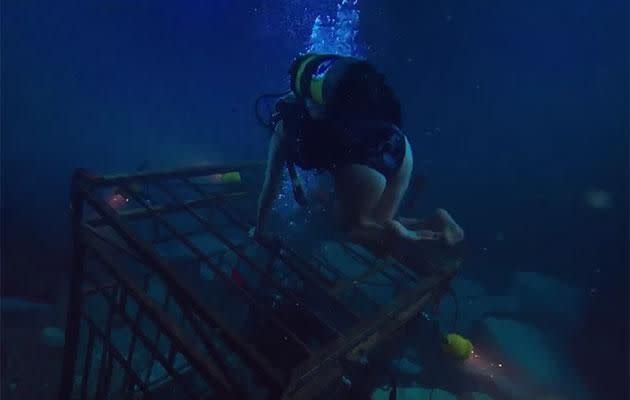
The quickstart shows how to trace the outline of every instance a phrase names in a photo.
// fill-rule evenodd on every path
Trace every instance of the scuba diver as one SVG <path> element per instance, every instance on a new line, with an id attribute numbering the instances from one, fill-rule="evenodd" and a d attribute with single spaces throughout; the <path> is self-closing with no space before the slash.
<path id="1" fill-rule="evenodd" d="M 303 169 L 331 172 L 338 201 L 342 227 L 352 241 L 367 245 L 375 252 L 388 254 L 397 241 L 414 242 L 426 240 L 441 240 L 451 246 L 463 240 L 464 232 L 444 209 L 438 209 L 432 218 L 424 219 L 395 218 L 410 181 L 413 167 L 412 149 L 407 138 L 401 129 L 402 115 L 400 102 L 383 75 L 369 62 L 352 57 L 324 54 L 306 54 L 296 58 L 290 67 L 291 91 L 277 102 L 270 124 L 273 132 L 270 142 L 264 183 L 259 197 L 256 226 L 250 230 L 250 236 L 258 236 L 264 232 L 271 206 L 279 191 L 283 169 L 286 165 L 293 183 L 296 200 L 301 203 L 305 201 L 295 169 L 296 165 Z"/>

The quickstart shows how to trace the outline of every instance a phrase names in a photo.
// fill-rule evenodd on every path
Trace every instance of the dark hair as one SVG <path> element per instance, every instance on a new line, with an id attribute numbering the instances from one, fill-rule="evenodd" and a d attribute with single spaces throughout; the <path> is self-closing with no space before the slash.
<path id="1" fill-rule="evenodd" d="M 372 64 L 362 61 L 350 66 L 336 87 L 329 106 L 329 111 L 334 118 L 375 119 L 389 122 L 401 127 L 402 119 L 401 104 L 393 90 L 387 83 L 384 75 L 378 72 Z"/>

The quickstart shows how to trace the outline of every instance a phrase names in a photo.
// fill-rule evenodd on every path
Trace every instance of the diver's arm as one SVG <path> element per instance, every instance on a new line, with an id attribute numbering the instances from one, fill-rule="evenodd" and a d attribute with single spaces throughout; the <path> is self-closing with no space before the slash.
<path id="1" fill-rule="evenodd" d="M 269 212 L 274 201 L 278 194 L 281 182 L 283 168 L 286 161 L 286 143 L 285 134 L 282 128 L 282 120 L 276 126 L 270 142 L 264 183 L 260 195 L 258 202 L 258 207 L 256 233 L 259 234 L 264 230 Z"/>

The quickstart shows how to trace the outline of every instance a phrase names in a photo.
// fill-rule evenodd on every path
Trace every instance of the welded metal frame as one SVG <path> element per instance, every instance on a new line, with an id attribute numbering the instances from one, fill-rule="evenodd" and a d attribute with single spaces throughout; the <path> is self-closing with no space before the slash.
<path id="1" fill-rule="evenodd" d="M 200 325 L 211 326 L 221 337 L 267 384 L 271 399 L 314 399 L 344 376 L 345 362 L 361 362 L 363 356 L 395 335 L 428 304 L 440 297 L 459 268 L 461 261 L 434 267 L 429 275 L 422 276 L 396 262 L 378 261 L 345 244 L 344 248 L 367 267 L 364 272 L 350 280 L 333 282 L 325 277 L 312 254 L 300 254 L 285 243 L 266 237 L 257 239 L 257 245 L 267 250 L 270 257 L 281 261 L 294 273 L 324 296 L 351 324 L 352 328 L 343 330 L 284 288 L 269 280 L 275 289 L 294 301 L 304 313 L 311 315 L 336 337 L 316 352 L 305 343 L 268 307 L 258 304 L 247 287 L 239 287 L 216 265 L 211 255 L 204 254 L 189 238 L 193 235 L 211 235 L 255 271 L 261 268 L 244 252 L 243 243 L 235 243 L 223 235 L 219 228 L 196 211 L 201 208 L 211 208 L 221 213 L 236 227 L 246 233 L 252 222 L 239 218 L 229 204 L 229 198 L 250 195 L 254 199 L 256 194 L 238 184 L 233 191 L 221 194 L 211 193 L 191 180 L 196 177 L 242 170 L 264 168 L 260 162 L 236 165 L 203 166 L 167 171 L 108 176 L 95 176 L 78 169 L 73 176 L 71 188 L 72 233 L 74 248 L 66 331 L 66 343 L 59 400 L 70 399 L 73 390 L 82 319 L 90 325 L 88 345 L 98 338 L 106 344 L 109 332 L 98 332 L 83 311 L 86 292 L 85 283 L 89 281 L 85 268 L 86 252 L 94 254 L 116 279 L 115 286 L 122 291 L 122 300 L 132 296 L 142 307 L 142 311 L 158 322 L 160 335 L 165 335 L 172 341 L 172 352 L 183 354 L 193 367 L 209 382 L 221 398 L 246 398 L 231 377 L 207 334 Z M 262 355 L 222 321 L 219 315 L 206 307 L 186 289 L 170 271 L 166 262 L 127 226 L 128 221 L 150 219 L 170 233 L 164 240 L 176 240 L 190 250 L 198 261 L 212 267 L 217 275 L 229 288 L 277 326 L 302 354 L 305 361 L 290 371 L 279 371 Z M 125 274 L 99 248 L 99 242 L 108 240 L 98 234 L 98 227 L 112 228 L 125 246 L 109 242 L 139 260 L 167 284 L 169 291 L 164 302 L 175 301 L 186 311 L 185 317 L 204 345 L 207 354 L 201 355 L 187 344 L 175 321 L 162 311 L 165 305 L 156 304 L 144 296 L 142 290 L 125 278 Z M 359 294 L 361 290 L 358 284 L 371 277 L 382 275 L 396 285 L 402 286 L 390 272 L 393 267 L 414 285 L 400 290 L 397 297 L 368 318 L 363 318 L 340 297 L 351 290 Z M 142 208 L 127 212 L 116 212 L 93 194 L 94 189 L 115 186 L 123 188 Z M 131 190 L 131 182 L 141 182 L 158 188 L 172 200 L 168 206 L 150 204 Z M 202 226 L 198 231 L 181 233 L 162 216 L 173 212 L 185 212 Z M 135 375 L 124 356 L 109 348 L 107 364 L 115 361 L 130 372 L 128 380 L 150 398 L 151 390 Z M 160 181 L 177 179 L 201 197 L 191 201 L 182 199 Z M 83 216 L 86 205 L 95 210 L 99 217 L 88 220 Z M 124 315 L 124 308 L 114 302 L 111 309 Z M 126 320 L 140 337 L 137 321 Z M 82 382 L 81 398 L 87 398 L 85 386 Z M 103 293 L 104 288 L 95 288 L 92 293 Z M 170 351 L 166 366 L 173 362 Z"/>

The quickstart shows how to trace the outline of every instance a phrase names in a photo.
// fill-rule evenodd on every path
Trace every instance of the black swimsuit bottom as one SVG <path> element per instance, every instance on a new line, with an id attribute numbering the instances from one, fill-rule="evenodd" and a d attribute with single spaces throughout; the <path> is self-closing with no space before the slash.
<path id="1" fill-rule="evenodd" d="M 406 143 L 404 135 L 399 128 L 392 124 L 379 121 L 363 121 L 352 123 L 342 130 L 347 140 L 341 147 L 343 151 L 336 158 L 332 169 L 338 168 L 351 164 L 365 165 L 379 172 L 389 180 L 396 176 L 403 162 L 406 150 Z"/>

